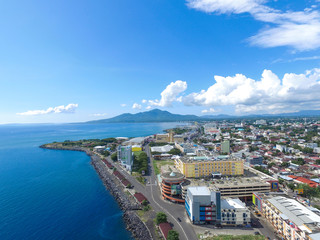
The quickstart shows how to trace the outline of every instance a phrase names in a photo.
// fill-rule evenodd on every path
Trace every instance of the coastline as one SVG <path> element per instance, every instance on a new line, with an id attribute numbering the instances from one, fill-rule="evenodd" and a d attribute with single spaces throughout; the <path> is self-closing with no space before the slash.
<path id="1" fill-rule="evenodd" d="M 85 148 L 77 147 L 56 147 L 49 144 L 44 144 L 38 147 L 45 149 L 54 150 L 79 151 L 84 152 L 90 157 L 92 165 L 96 171 L 108 192 L 112 195 L 118 204 L 123 213 L 123 219 L 125 223 L 127 231 L 130 231 L 133 237 L 138 240 L 146 240 L 153 239 L 148 228 L 134 211 L 138 209 L 138 205 L 131 202 L 125 193 L 122 189 L 121 185 L 116 181 L 115 177 L 111 174 L 109 172 L 102 161 L 101 157 L 97 155 L 91 151 Z"/>

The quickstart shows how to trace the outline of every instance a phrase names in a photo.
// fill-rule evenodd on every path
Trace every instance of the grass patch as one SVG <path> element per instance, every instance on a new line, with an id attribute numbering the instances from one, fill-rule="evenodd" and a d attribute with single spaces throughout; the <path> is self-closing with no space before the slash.
<path id="1" fill-rule="evenodd" d="M 237 235 L 239 236 L 233 235 L 221 235 L 212 237 L 204 238 L 206 240 L 264 240 L 265 238 L 264 236 L 260 235 Z"/>
<path id="2" fill-rule="evenodd" d="M 173 165 L 171 166 L 175 165 L 174 161 L 170 160 L 153 160 L 153 165 L 156 175 L 160 174 L 161 172 L 161 167 L 165 165 Z"/>

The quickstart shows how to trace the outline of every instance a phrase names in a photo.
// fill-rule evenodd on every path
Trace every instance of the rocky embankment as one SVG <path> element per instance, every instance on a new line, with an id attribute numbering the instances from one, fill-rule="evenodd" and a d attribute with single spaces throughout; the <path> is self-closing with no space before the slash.
<path id="1" fill-rule="evenodd" d="M 46 145 L 41 145 L 40 148 L 59 150 L 63 150 L 82 151 L 91 157 L 91 162 L 92 164 L 106 188 L 113 196 L 124 213 L 123 218 L 128 230 L 132 233 L 135 239 L 144 240 L 148 240 L 153 238 L 150 235 L 149 231 L 146 226 L 137 215 L 133 209 L 137 209 L 137 205 L 131 202 L 128 197 L 124 192 L 121 187 L 112 175 L 107 169 L 99 156 L 95 154 L 89 150 L 85 148 L 77 147 L 65 147 L 61 148 L 51 144 Z"/>

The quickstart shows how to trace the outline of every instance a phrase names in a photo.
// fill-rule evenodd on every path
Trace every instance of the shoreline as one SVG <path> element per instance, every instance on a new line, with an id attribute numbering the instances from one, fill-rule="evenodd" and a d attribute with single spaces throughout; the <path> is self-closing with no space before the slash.
<path id="1" fill-rule="evenodd" d="M 108 192 L 112 195 L 123 213 L 123 219 L 127 230 L 131 232 L 133 238 L 139 240 L 147 240 L 152 239 L 152 237 L 149 230 L 145 224 L 135 212 L 134 210 L 137 210 L 137 204 L 134 204 L 130 201 L 120 185 L 118 184 L 113 175 L 109 173 L 109 172 L 102 161 L 101 157 L 95 154 L 91 151 L 85 148 L 77 147 L 56 147 L 45 144 L 38 147 L 51 150 L 79 151 L 84 152 L 89 156 L 91 160 L 91 164 L 94 168 L 103 184 Z"/>

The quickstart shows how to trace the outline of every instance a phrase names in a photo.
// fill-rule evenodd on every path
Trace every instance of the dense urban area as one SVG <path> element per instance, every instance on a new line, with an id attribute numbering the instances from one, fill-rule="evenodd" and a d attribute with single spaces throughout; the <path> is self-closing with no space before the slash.
<path id="1" fill-rule="evenodd" d="M 303 118 L 287 119 L 278 119 L 226 120 L 203 122 L 182 123 L 175 128 L 154 135 L 132 138 L 122 137 L 59 142 L 43 145 L 43 148 L 86 151 L 91 157 L 92 162 L 106 186 L 116 198 L 124 212 L 125 221 L 136 239 L 165 239 L 169 240 L 186 239 L 264 239 L 313 240 L 320 239 L 320 134 L 320 120 L 316 118 Z"/>

